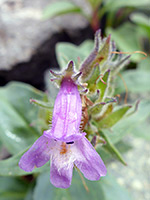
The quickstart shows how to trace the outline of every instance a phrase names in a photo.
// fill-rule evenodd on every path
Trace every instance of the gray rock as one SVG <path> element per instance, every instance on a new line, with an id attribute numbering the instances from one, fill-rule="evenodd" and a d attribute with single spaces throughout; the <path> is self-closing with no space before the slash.
<path id="1" fill-rule="evenodd" d="M 0 0 L 0 69 L 11 69 L 12 66 L 22 62 L 27 62 L 35 52 L 37 48 L 41 44 L 49 38 L 55 33 L 61 32 L 62 29 L 73 32 L 74 30 L 79 28 L 83 28 L 87 25 L 87 21 L 82 17 L 78 15 L 74 15 L 57 17 L 53 19 L 47 20 L 46 21 L 42 20 L 42 13 L 44 8 L 48 5 L 55 1 L 49 0 L 33 0 L 35 1 L 27 0 Z"/>

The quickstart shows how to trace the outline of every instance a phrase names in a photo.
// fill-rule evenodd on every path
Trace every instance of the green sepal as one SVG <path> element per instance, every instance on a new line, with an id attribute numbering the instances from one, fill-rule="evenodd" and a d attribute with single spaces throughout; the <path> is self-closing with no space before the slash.
<path id="1" fill-rule="evenodd" d="M 100 97 L 99 101 L 104 101 L 104 99 L 107 94 L 107 93 L 109 86 L 110 74 L 110 70 L 107 70 L 104 74 L 102 78 L 103 80 L 106 84 L 104 84 L 100 79 L 98 82 L 96 86 L 98 90 L 99 88 L 100 91 Z"/>
<path id="2" fill-rule="evenodd" d="M 113 108 L 113 103 L 108 103 L 110 104 L 105 105 L 105 110 L 102 112 L 104 113 L 100 113 L 101 115 L 97 117 L 96 116 L 94 117 L 93 115 L 93 117 L 96 121 L 98 117 L 98 119 L 99 121 L 110 114 L 111 112 L 112 114 Z"/>
<path id="3" fill-rule="evenodd" d="M 89 114 L 94 115 L 98 114 L 98 112 L 99 114 L 102 108 L 106 103 L 105 102 L 101 102 L 94 105 L 95 106 L 90 107 L 88 111 L 89 111 Z"/>
<path id="4" fill-rule="evenodd" d="M 82 71 L 82 75 L 81 77 L 83 82 L 84 82 L 90 79 L 92 73 L 95 66 L 99 65 L 99 62 L 96 63 L 95 60 L 97 56 L 99 50 L 100 40 L 101 39 L 100 34 L 100 30 L 98 30 L 95 34 L 95 41 L 94 48 L 87 58 L 85 59 L 80 68 L 81 73 Z"/>
<path id="5" fill-rule="evenodd" d="M 106 61 L 110 58 L 110 53 L 111 45 L 110 36 L 109 34 L 108 38 L 103 40 L 103 45 L 101 48 L 101 41 L 100 31 L 98 30 L 95 35 L 95 47 L 91 53 L 85 60 L 82 64 L 80 70 L 82 73 L 82 81 L 86 81 L 90 79 L 91 77 L 91 75 L 95 66 L 100 66 Z"/>
<path id="6" fill-rule="evenodd" d="M 98 79 L 100 74 L 100 70 L 99 65 L 96 65 L 93 70 L 92 74 L 89 80 L 86 81 L 88 85 L 87 88 L 88 88 L 90 93 L 94 93 L 96 89 L 96 85 L 97 79 Z"/>
<path id="7" fill-rule="evenodd" d="M 97 91 L 93 94 L 88 96 L 88 97 L 93 103 L 97 101 L 98 100 L 100 95 L 100 91 L 99 90 L 95 90 Z"/>
<path id="8" fill-rule="evenodd" d="M 96 126 L 100 129 L 110 128 L 111 127 L 117 123 L 118 121 L 122 119 L 122 118 L 126 113 L 132 106 L 128 105 L 126 105 L 122 107 L 115 111 L 111 113 L 105 117 L 101 119 L 94 119 L 98 122 L 96 122 Z"/>
<path id="9" fill-rule="evenodd" d="M 108 105 L 111 104 L 112 106 L 112 103 L 116 103 L 117 102 L 115 98 L 109 98 L 107 97 L 104 102 L 96 103 L 91 107 L 90 108 L 89 110 L 94 119 L 97 119 L 100 115 L 101 117 L 102 119 L 102 117 L 107 110 Z"/>
<path id="10" fill-rule="evenodd" d="M 30 103 L 31 103 L 40 107 L 47 109 L 52 110 L 53 108 L 49 102 L 45 102 L 40 100 L 32 99 L 30 99 Z"/>
<path id="11" fill-rule="evenodd" d="M 105 97 L 105 98 L 104 102 L 107 104 L 110 103 L 116 103 L 117 101 L 117 99 L 113 97 Z"/>
<path id="12" fill-rule="evenodd" d="M 93 64 L 100 63 L 101 66 L 105 61 L 107 61 L 109 59 L 110 55 L 110 51 L 111 39 L 110 41 L 111 36 L 109 35 L 105 41 L 103 47 L 99 51 L 93 63 Z"/>
<path id="13" fill-rule="evenodd" d="M 137 112 L 139 107 L 140 101 L 141 100 L 137 100 L 134 106 L 134 110 L 129 113 L 128 113 L 127 117 L 131 116 L 132 115 Z"/>

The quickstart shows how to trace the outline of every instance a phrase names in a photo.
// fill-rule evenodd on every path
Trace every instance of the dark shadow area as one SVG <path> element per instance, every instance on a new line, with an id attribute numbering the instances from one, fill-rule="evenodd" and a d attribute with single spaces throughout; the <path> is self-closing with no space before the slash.
<path id="1" fill-rule="evenodd" d="M 44 88 L 44 72 L 48 69 L 52 67 L 58 68 L 59 67 L 56 59 L 55 50 L 55 46 L 57 42 L 69 42 L 77 45 L 81 44 L 84 40 L 89 39 L 93 39 L 94 35 L 93 32 L 90 27 L 87 27 L 87 28 L 79 30 L 67 32 L 64 30 L 61 31 L 61 33 L 54 34 L 53 36 L 48 39 L 43 43 L 36 49 L 35 53 L 28 62 L 26 62 L 20 63 L 12 67 L 12 70 L 1 70 L 0 73 L 0 86 L 4 86 L 6 84 L 10 81 L 19 81 L 23 82 L 28 83 L 39 89 L 43 90 Z"/>

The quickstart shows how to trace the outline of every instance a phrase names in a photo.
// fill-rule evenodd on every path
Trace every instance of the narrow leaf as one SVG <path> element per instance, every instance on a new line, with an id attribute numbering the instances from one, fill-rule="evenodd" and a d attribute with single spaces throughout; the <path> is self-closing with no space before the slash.
<path id="1" fill-rule="evenodd" d="M 18 164 L 20 159 L 23 154 L 24 153 L 29 149 L 27 148 L 26 150 L 11 157 L 5 160 L 1 160 L 0 163 L 0 176 L 16 176 L 25 175 L 29 174 L 36 173 L 47 170 L 48 168 L 49 170 L 49 165 L 47 164 L 42 167 L 34 169 L 33 172 L 26 172 L 19 168 Z"/>
<path id="2" fill-rule="evenodd" d="M 32 123 L 36 120 L 38 116 L 39 108 L 32 105 L 28 100 L 32 97 L 41 100 L 44 98 L 45 94 L 42 92 L 27 84 L 22 83 L 12 82 L 3 87 L 0 88 L 0 138 L 2 142 L 7 149 L 11 154 L 15 154 L 19 152 L 23 149 L 27 147 L 31 144 L 39 137 L 40 133 L 40 131 L 37 126 L 31 126 Z"/>
<path id="3" fill-rule="evenodd" d="M 0 177 L 0 199 L 3 200 L 24 200 L 28 186 L 28 185 L 24 183 L 25 182 L 20 180 L 20 179 L 13 177 Z"/>
<path id="4" fill-rule="evenodd" d="M 60 2 L 56 2 L 50 5 L 44 10 L 43 14 L 43 18 L 45 19 L 55 17 L 57 16 L 66 14 L 71 13 L 81 13 L 81 8 L 76 5 L 72 2 L 68 1 L 58 1 Z"/>
<path id="5" fill-rule="evenodd" d="M 96 150 L 100 155 L 101 157 L 104 162 L 105 163 L 107 164 L 108 162 L 108 165 L 111 160 L 112 162 L 112 158 L 114 155 L 116 159 L 116 156 L 109 151 L 107 150 L 109 149 L 105 148 L 105 145 L 98 145 L 96 146 Z M 130 150 L 132 149 L 131 145 L 128 144 L 121 140 L 121 141 L 118 142 L 114 144 L 114 142 L 113 145 L 115 145 L 115 146 L 120 153 L 120 154 L 125 153 Z M 110 137 L 109 138 L 110 140 Z"/>
<path id="6" fill-rule="evenodd" d="M 146 140 L 150 140 L 150 127 L 149 122 L 150 112 L 150 100 L 144 100 L 140 102 L 137 112 L 132 115 L 125 117 L 124 120 L 121 120 L 111 128 L 111 132 L 107 129 L 103 129 L 103 133 L 104 131 L 110 138 L 113 143 L 115 143 L 121 140 L 125 135 L 130 134 L 137 136 L 141 138 L 145 138 Z"/>
<path id="7" fill-rule="evenodd" d="M 104 128 L 109 128 L 116 124 L 125 114 L 131 107 L 132 106 L 127 105 L 123 107 L 122 107 L 119 109 L 111 113 L 107 116 L 102 119 L 98 122 L 97 123 L 97 127 L 100 129 L 104 129 L 102 128 L 106 129 Z"/>
<path id="8" fill-rule="evenodd" d="M 103 132 L 100 132 L 100 135 L 103 136 L 104 140 L 105 138 L 106 144 L 104 147 L 108 152 L 109 150 L 109 154 L 110 153 L 118 159 L 122 164 L 127 165 L 122 156 L 120 152 L 119 151 L 111 141 L 108 135 Z"/>
<path id="9" fill-rule="evenodd" d="M 54 109 L 53 108 L 49 102 L 46 102 L 34 99 L 30 99 L 30 103 L 32 103 L 40 107 L 45 108 L 50 110 Z"/>

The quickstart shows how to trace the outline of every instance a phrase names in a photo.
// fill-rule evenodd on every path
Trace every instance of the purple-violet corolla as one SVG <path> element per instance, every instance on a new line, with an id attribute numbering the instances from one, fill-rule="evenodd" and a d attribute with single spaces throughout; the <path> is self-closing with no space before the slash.
<path id="1" fill-rule="evenodd" d="M 72 77 L 64 77 L 61 83 L 60 91 L 59 92 L 55 101 L 54 109 L 53 112 L 52 125 L 51 129 L 44 132 L 44 135 L 50 137 L 54 139 L 63 141 L 67 142 L 78 139 L 84 135 L 86 134 L 82 133 L 81 133 L 79 129 L 81 121 L 82 109 L 82 105 L 80 95 L 77 86 L 71 78 Z"/>
<path id="2" fill-rule="evenodd" d="M 56 99 L 53 112 L 52 125 L 51 129 L 43 132 L 43 134 L 21 158 L 19 163 L 19 167 L 25 171 L 30 172 L 36 167 L 40 167 L 47 163 L 50 160 L 51 165 L 50 170 L 50 180 L 52 184 L 56 187 L 63 188 L 67 188 L 71 185 L 72 175 L 74 165 L 82 172 L 87 179 L 92 180 L 99 180 L 100 177 L 106 175 L 106 168 L 102 160 L 91 144 L 85 136 L 85 133 L 81 132 L 79 128 L 80 127 L 82 112 L 82 107 L 80 95 L 76 84 L 70 76 L 63 76 L 61 81 L 61 85 L 60 90 Z"/>

